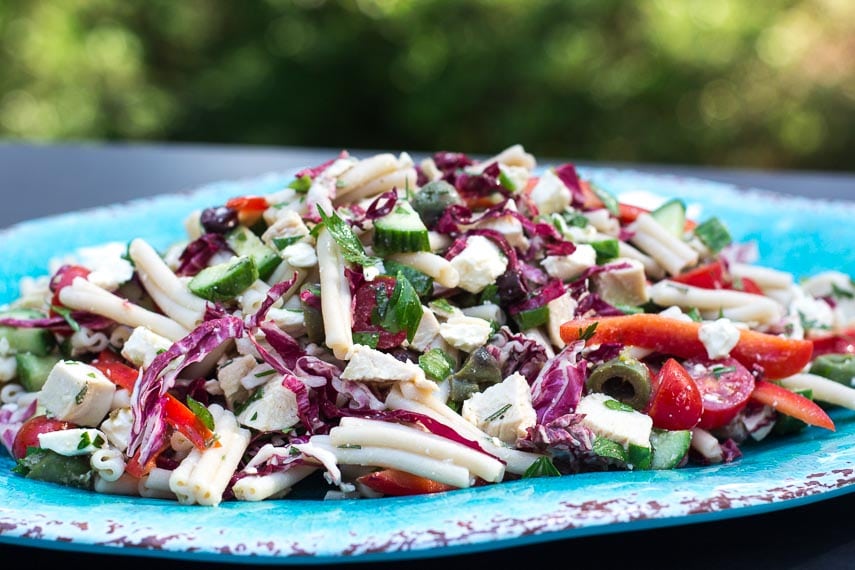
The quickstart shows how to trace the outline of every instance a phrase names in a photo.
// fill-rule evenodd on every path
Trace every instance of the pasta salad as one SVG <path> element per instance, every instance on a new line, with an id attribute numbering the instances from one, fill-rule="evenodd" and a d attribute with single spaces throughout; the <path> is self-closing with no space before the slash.
<path id="1" fill-rule="evenodd" d="M 303 487 L 320 488 L 325 499 L 427 494 L 534 477 L 564 476 L 594 471 L 661 470 L 736 461 L 756 442 L 805 430 L 835 430 L 828 407 L 855 408 L 855 287 L 850 276 L 831 270 L 797 281 L 791 273 L 760 265 L 753 245 L 734 241 L 724 221 L 712 216 L 696 220 L 677 197 L 643 207 L 626 202 L 584 177 L 570 163 L 542 166 L 518 144 L 479 161 L 459 152 L 438 152 L 417 162 L 407 153 L 356 157 L 347 152 L 296 173 L 291 183 L 268 195 L 239 196 L 186 215 L 184 239 L 161 252 L 142 238 L 83 249 L 52 261 L 46 276 L 23 281 L 20 297 L 0 311 L 0 439 L 19 476 L 110 494 L 163 498 L 193 506 L 283 498 Z"/>

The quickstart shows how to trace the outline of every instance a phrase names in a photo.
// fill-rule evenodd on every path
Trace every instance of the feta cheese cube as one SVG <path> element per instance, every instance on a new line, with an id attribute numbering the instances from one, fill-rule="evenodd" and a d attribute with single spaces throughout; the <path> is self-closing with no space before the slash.
<path id="1" fill-rule="evenodd" d="M 484 345 L 492 334 L 492 327 L 491 323 L 481 318 L 466 316 L 461 314 L 450 317 L 446 322 L 440 324 L 440 334 L 444 340 L 454 347 L 467 352 L 471 352 L 477 348 Z"/>
<path id="2" fill-rule="evenodd" d="M 424 352 L 428 350 L 435 344 L 440 332 L 440 327 L 439 322 L 435 315 L 428 307 L 422 306 L 423 314 L 418 327 L 409 346 L 417 351 Z"/>
<path id="3" fill-rule="evenodd" d="M 403 362 L 398 360 L 392 355 L 376 350 L 364 345 L 355 344 L 351 353 L 351 357 L 341 375 L 342 379 L 366 382 L 411 382 L 420 388 L 428 389 L 432 391 L 436 390 L 436 384 L 426 378 L 424 371 L 416 364 L 412 362 Z"/>
<path id="4" fill-rule="evenodd" d="M 124 344 L 121 351 L 123 357 L 138 367 L 148 367 L 158 354 L 168 350 L 173 344 L 171 340 L 158 334 L 143 326 L 137 326 L 133 331 L 130 336 Z"/>
<path id="5" fill-rule="evenodd" d="M 581 399 L 576 408 L 576 413 L 583 416 L 581 423 L 598 435 L 616 442 L 627 448 L 630 444 L 642 447 L 649 448 L 652 429 L 652 419 L 647 415 L 629 408 L 608 395 L 601 393 L 590 393 Z"/>
<path id="6" fill-rule="evenodd" d="M 110 410 L 116 386 L 97 369 L 87 364 L 75 361 L 59 361 L 51 370 L 38 396 L 38 400 L 50 416 L 82 426 L 96 426 L 101 422 Z"/>
<path id="7" fill-rule="evenodd" d="M 459 275 L 459 287 L 471 293 L 479 293 L 489 285 L 495 282 L 498 277 L 504 273 L 507 268 L 508 261 L 498 247 L 486 237 L 478 235 L 473 235 L 468 238 L 465 248 L 449 262 Z"/>
<path id="8" fill-rule="evenodd" d="M 506 444 L 513 445 L 517 439 L 525 436 L 528 428 L 536 424 L 536 413 L 531 402 L 531 390 L 524 376 L 515 372 L 499 384 L 495 384 L 478 393 L 474 394 L 463 402 L 461 413 L 465 419 L 489 435 L 499 439 Z"/>
<path id="9" fill-rule="evenodd" d="M 38 434 L 39 446 L 64 456 L 86 455 L 103 447 L 106 441 L 103 433 L 97 429 L 89 428 L 71 428 Z"/>
<path id="10" fill-rule="evenodd" d="M 552 213 L 561 212 L 570 205 L 572 197 L 571 191 L 551 169 L 545 172 L 539 179 L 537 183 L 532 190 L 531 197 L 538 209 L 538 213 L 542 215 L 547 215 Z"/>
<path id="11" fill-rule="evenodd" d="M 312 244 L 301 241 L 285 247 L 279 254 L 290 266 L 298 268 L 310 268 L 317 265 L 318 261 L 315 247 Z"/>
<path id="12" fill-rule="evenodd" d="M 542 264 L 550 277 L 561 279 L 563 281 L 569 281 L 578 277 L 586 270 L 596 265 L 596 251 L 590 244 L 577 244 L 574 252 L 568 255 L 550 256 L 546 256 L 542 262 Z"/>
<path id="13" fill-rule="evenodd" d="M 705 348 L 710 359 L 718 359 L 727 357 L 738 342 L 740 337 L 740 331 L 728 318 L 720 318 L 714 321 L 707 321 L 701 324 L 698 331 L 698 336 Z"/>
<path id="14" fill-rule="evenodd" d="M 262 392 L 254 394 L 250 401 L 237 416 L 237 420 L 241 425 L 265 432 L 285 430 L 295 425 L 299 420 L 297 400 L 295 393 L 283 385 L 283 379 L 281 375 L 275 374 L 266 383 L 256 389 Z"/>
<path id="15" fill-rule="evenodd" d="M 560 328 L 563 323 L 574 318 L 577 303 L 568 290 L 567 292 L 547 303 L 549 315 L 547 325 L 550 342 L 558 348 L 563 348 L 566 344 L 562 339 L 560 333 Z"/>
<path id="16" fill-rule="evenodd" d="M 133 423 L 133 417 L 130 407 L 125 408 L 117 408 L 111 411 L 108 417 L 100 424 L 100 429 L 107 439 L 113 446 L 122 451 L 126 450 L 130 439 L 130 434 Z"/>

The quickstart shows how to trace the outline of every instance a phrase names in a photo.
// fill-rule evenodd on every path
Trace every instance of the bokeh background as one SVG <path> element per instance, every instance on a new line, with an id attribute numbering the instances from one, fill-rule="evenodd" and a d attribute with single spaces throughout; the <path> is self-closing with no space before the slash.
<path id="1" fill-rule="evenodd" d="M 213 0 L 0 0 L 0 139 L 16 141 L 160 141 L 262 145 L 494 152 L 518 141 L 534 154 L 600 161 L 634 161 L 744 167 L 855 170 L 855 6 L 854 0 L 573 0 L 346 0 L 217 1 Z"/>

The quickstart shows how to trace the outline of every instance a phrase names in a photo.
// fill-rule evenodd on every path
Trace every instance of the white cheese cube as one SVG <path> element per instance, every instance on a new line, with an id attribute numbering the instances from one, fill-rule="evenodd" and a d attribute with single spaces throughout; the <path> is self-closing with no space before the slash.
<path id="1" fill-rule="evenodd" d="M 432 311 L 427 306 L 422 306 L 423 313 L 422 318 L 409 346 L 417 351 L 424 352 L 428 350 L 435 344 L 440 332 L 440 326 L 438 320 Z"/>
<path id="2" fill-rule="evenodd" d="M 546 256 L 542 263 L 549 276 L 564 281 L 569 281 L 578 277 L 586 270 L 596 265 L 596 251 L 590 244 L 576 244 L 576 249 L 572 254 L 555 256 Z"/>
<path id="3" fill-rule="evenodd" d="M 572 197 L 571 191 L 550 168 L 541 176 L 531 192 L 531 198 L 537 207 L 539 214 L 544 215 L 563 211 L 570 205 Z"/>
<path id="4" fill-rule="evenodd" d="M 123 357 L 138 367 L 148 367 L 158 354 L 168 350 L 173 344 L 171 340 L 158 334 L 143 326 L 137 326 L 133 331 L 123 346 L 121 352 Z"/>
<path id="5" fill-rule="evenodd" d="M 473 235 L 468 238 L 465 248 L 455 257 L 450 262 L 452 266 L 459 274 L 459 287 L 472 293 L 479 293 L 490 284 L 495 283 L 496 279 L 506 271 L 508 262 L 504 255 L 494 243 L 486 237 L 478 235 Z"/>
<path id="6" fill-rule="evenodd" d="M 298 268 L 310 268 L 317 265 L 318 261 L 315 247 L 312 244 L 301 241 L 285 247 L 279 254 L 290 266 Z"/>
<path id="7" fill-rule="evenodd" d="M 86 278 L 92 283 L 107 290 L 114 291 L 122 284 L 130 280 L 133 275 L 134 269 L 130 262 L 125 257 L 127 253 L 127 244 L 123 242 L 111 242 L 103 245 L 80 248 L 76 253 L 80 264 L 92 270 Z"/>
<path id="8" fill-rule="evenodd" d="M 103 433 L 97 429 L 89 428 L 71 428 L 38 434 L 39 446 L 64 456 L 86 455 L 101 448 L 107 443 Z"/>
<path id="9" fill-rule="evenodd" d="M 463 402 L 461 413 L 465 419 L 489 435 L 496 437 L 506 444 L 513 445 L 517 439 L 525 436 L 528 428 L 536 424 L 536 413 L 531 403 L 531 390 L 525 378 L 517 372 L 506 378 L 503 382 L 490 386 L 482 392 L 474 394 Z"/>
<path id="10" fill-rule="evenodd" d="M 652 429 L 652 419 L 647 415 L 629 408 L 608 395 L 601 393 L 591 393 L 582 398 L 576 408 L 576 413 L 583 416 L 581 423 L 598 435 L 616 442 L 627 448 L 630 444 L 642 447 L 649 448 Z"/>
<path id="11" fill-rule="evenodd" d="M 130 439 L 130 434 L 133 423 L 133 417 L 130 407 L 113 409 L 107 418 L 100 424 L 100 429 L 111 444 L 118 449 L 122 451 L 126 450 Z"/>
<path id="12" fill-rule="evenodd" d="M 436 390 L 436 383 L 427 380 L 423 370 L 418 365 L 411 362 L 401 362 L 392 355 L 376 350 L 364 345 L 355 344 L 352 351 L 351 357 L 341 375 L 342 379 L 366 382 L 411 382 L 420 388 L 426 388 L 432 391 Z"/>
<path id="13" fill-rule="evenodd" d="M 591 278 L 594 291 L 599 294 L 602 299 L 613 305 L 625 305 L 636 306 L 646 304 L 649 299 L 649 292 L 643 264 L 635 259 L 625 258 L 620 258 L 606 265 L 607 269 L 595 275 Z"/>
<path id="14" fill-rule="evenodd" d="M 577 305 L 576 301 L 572 296 L 570 290 L 546 304 L 549 312 L 547 327 L 549 338 L 553 345 L 559 348 L 563 348 L 566 343 L 561 339 L 560 330 L 562 324 L 567 321 L 573 319 Z"/>
<path id="15" fill-rule="evenodd" d="M 74 361 L 59 361 L 52 369 L 38 396 L 39 404 L 44 407 L 48 414 L 61 420 L 84 426 L 96 426 L 101 422 L 110 410 L 116 386 L 97 369 L 87 364 Z"/>
<path id="16" fill-rule="evenodd" d="M 454 347 L 467 352 L 471 352 L 477 348 L 484 345 L 492 334 L 492 326 L 490 322 L 480 318 L 461 315 L 451 316 L 446 322 L 440 324 L 440 334 L 444 340 Z"/>
<path id="17" fill-rule="evenodd" d="M 698 335 L 699 339 L 704 346 L 710 359 L 718 359 L 727 357 L 738 342 L 740 337 L 740 331 L 728 318 L 720 318 L 714 321 L 706 321 L 701 324 L 698 331 Z"/>
<path id="18" fill-rule="evenodd" d="M 242 425 L 265 432 L 285 430 L 293 426 L 299 421 L 297 401 L 295 393 L 283 385 L 281 375 L 277 374 L 257 389 L 262 393 L 253 395 L 252 399 L 237 416 L 237 421 Z"/>

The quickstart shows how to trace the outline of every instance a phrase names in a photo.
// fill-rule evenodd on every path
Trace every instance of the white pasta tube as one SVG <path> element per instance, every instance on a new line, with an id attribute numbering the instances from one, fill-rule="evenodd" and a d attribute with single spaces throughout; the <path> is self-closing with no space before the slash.
<path id="1" fill-rule="evenodd" d="M 129 254 L 134 263 L 143 286 L 161 310 L 167 315 L 187 329 L 192 329 L 203 319 L 206 306 L 206 301 L 190 292 L 184 282 L 172 272 L 156 251 L 144 239 L 136 238 L 129 245 Z"/>
<path id="2" fill-rule="evenodd" d="M 855 388 L 849 387 L 830 379 L 815 374 L 805 373 L 801 373 L 782 379 L 779 383 L 783 386 L 792 390 L 805 389 L 810 389 L 814 400 L 855 410 Z"/>
<path id="3" fill-rule="evenodd" d="M 621 240 L 619 242 L 619 257 L 623 257 L 638 260 L 644 267 L 645 274 L 649 277 L 655 279 L 661 279 L 665 274 L 663 269 L 654 259 L 628 243 Z"/>
<path id="4" fill-rule="evenodd" d="M 484 168 L 495 162 L 508 166 L 512 166 L 524 168 L 528 170 L 533 170 L 536 166 L 536 160 L 533 155 L 525 151 L 523 146 L 519 144 L 515 144 L 505 149 L 496 155 L 480 163 L 478 171 L 483 171 Z"/>
<path id="5" fill-rule="evenodd" d="M 341 199 L 354 190 L 382 176 L 398 170 L 400 166 L 399 161 L 392 153 L 382 153 L 359 161 L 354 165 L 338 177 L 336 193 L 337 200 Z"/>
<path id="6" fill-rule="evenodd" d="M 776 321 L 781 318 L 783 310 L 780 304 L 765 296 L 734 290 L 702 288 L 666 280 L 652 285 L 649 290 L 651 300 L 658 305 L 667 307 L 674 305 L 687 309 L 694 308 L 713 317 L 721 315 L 727 318 L 743 322 L 755 322 L 764 324 Z"/>
<path id="7" fill-rule="evenodd" d="M 772 289 L 788 289 L 793 283 L 793 276 L 791 273 L 765 267 L 742 263 L 733 262 L 728 265 L 728 270 L 731 275 L 740 278 L 748 278 L 755 282 L 762 290 Z"/>
<path id="8" fill-rule="evenodd" d="M 126 465 L 122 454 L 118 449 L 106 447 L 98 449 L 92 452 L 90 456 L 90 465 L 101 479 L 112 482 L 117 481 L 124 473 Z"/>
<path id="9" fill-rule="evenodd" d="M 350 191 L 344 196 L 338 195 L 334 203 L 337 206 L 343 203 L 354 203 L 364 199 L 372 198 L 378 195 L 393 189 L 415 188 L 417 180 L 417 173 L 415 169 L 410 166 L 380 176 Z"/>
<path id="10" fill-rule="evenodd" d="M 643 213 L 636 220 L 630 228 L 634 233 L 630 241 L 637 247 L 655 260 L 671 275 L 678 275 L 684 267 L 695 265 L 698 261 L 699 254 L 679 238 L 670 233 L 649 214 Z"/>
<path id="11" fill-rule="evenodd" d="M 150 498 L 165 498 L 175 500 L 176 496 L 170 489 L 169 482 L 173 471 L 155 467 L 145 475 L 139 479 L 138 483 L 137 492 L 141 497 Z"/>
<path id="12" fill-rule="evenodd" d="M 278 498 L 284 495 L 296 484 L 317 470 L 318 466 L 310 465 L 294 465 L 286 470 L 265 475 L 250 475 L 243 477 L 236 482 L 232 489 L 237 500 L 246 501 L 258 501 L 270 498 Z"/>
<path id="13" fill-rule="evenodd" d="M 326 228 L 322 228 L 317 238 L 317 249 L 319 264 L 322 318 L 324 325 L 326 346 L 332 350 L 336 358 L 344 360 L 348 359 L 353 346 L 352 329 L 351 296 L 349 285 L 345 273 L 345 261 L 340 248 Z"/>
<path id="14" fill-rule="evenodd" d="M 342 448 L 331 443 L 330 436 L 316 435 L 309 440 L 312 444 L 333 454 L 339 464 L 369 466 L 396 469 L 459 488 L 466 488 L 471 486 L 473 482 L 469 471 L 465 468 L 446 461 L 429 458 L 424 455 L 396 449 L 382 447 L 364 446 L 357 448 Z"/>
<path id="15" fill-rule="evenodd" d="M 449 461 L 466 469 L 488 482 L 500 482 L 504 475 L 504 467 L 501 462 L 486 454 L 449 439 L 416 428 L 401 424 L 350 417 L 341 418 L 340 425 L 330 431 L 330 442 L 336 446 L 369 446 L 393 448 L 445 461 Z"/>
<path id="16" fill-rule="evenodd" d="M 169 317 L 147 310 L 89 282 L 85 278 L 77 277 L 70 286 L 62 288 L 59 293 L 60 301 L 63 305 L 71 309 L 91 312 L 111 319 L 119 323 L 132 327 L 144 326 L 160 335 L 175 341 L 187 335 L 189 330 Z"/>
<path id="17" fill-rule="evenodd" d="M 430 252 L 410 252 L 408 253 L 397 253 L 390 256 L 391 259 L 426 274 L 431 277 L 441 286 L 451 288 L 456 287 L 459 283 L 459 273 L 455 267 L 446 258 Z"/>
<path id="18" fill-rule="evenodd" d="M 170 475 L 169 488 L 182 504 L 197 504 L 215 506 L 222 501 L 223 494 L 250 440 L 250 432 L 237 424 L 234 414 L 214 403 L 209 409 L 215 421 L 215 429 L 220 445 L 201 450 L 195 447 Z"/>
<path id="19" fill-rule="evenodd" d="M 408 386 L 403 383 L 393 387 L 386 399 L 387 408 L 411 411 L 428 416 L 456 431 L 463 436 L 477 442 L 484 450 L 505 462 L 505 471 L 521 476 L 542 455 L 513 449 L 495 444 L 491 437 L 472 424 L 467 421 L 434 395 L 425 396 L 416 390 L 408 390 Z"/>

